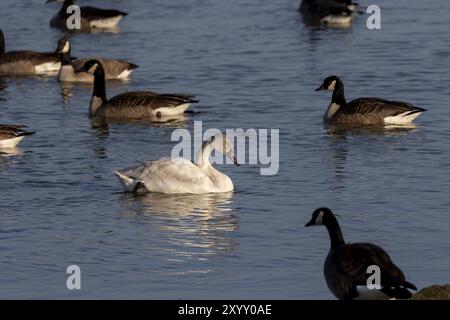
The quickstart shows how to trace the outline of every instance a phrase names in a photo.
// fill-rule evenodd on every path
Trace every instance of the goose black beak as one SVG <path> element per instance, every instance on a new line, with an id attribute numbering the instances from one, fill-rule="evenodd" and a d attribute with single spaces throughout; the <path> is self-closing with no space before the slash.
<path id="1" fill-rule="evenodd" d="M 313 220 L 310 220 L 309 222 L 305 224 L 305 227 L 307 227 L 311 226 L 315 224 Z"/>
<path id="2" fill-rule="evenodd" d="M 325 89 L 322 84 L 321 86 L 314 90 L 317 92 L 318 91 L 325 90 Z"/>

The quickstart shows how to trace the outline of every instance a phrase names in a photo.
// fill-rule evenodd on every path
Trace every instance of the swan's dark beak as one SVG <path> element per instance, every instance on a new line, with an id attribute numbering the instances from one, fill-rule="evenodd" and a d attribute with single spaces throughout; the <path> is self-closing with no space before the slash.
<path id="1" fill-rule="evenodd" d="M 239 164 L 237 160 L 236 156 L 233 156 L 233 163 L 237 166 L 239 166 Z"/>
<path id="2" fill-rule="evenodd" d="M 316 89 L 315 88 L 316 93 L 318 91 L 325 90 L 324 86 L 322 85 Z"/>

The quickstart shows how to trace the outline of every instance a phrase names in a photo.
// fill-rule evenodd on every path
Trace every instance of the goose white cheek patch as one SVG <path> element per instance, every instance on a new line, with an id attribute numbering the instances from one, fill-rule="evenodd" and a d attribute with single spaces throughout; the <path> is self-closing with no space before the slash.
<path id="1" fill-rule="evenodd" d="M 334 79 L 328 87 L 327 90 L 332 91 L 334 91 L 336 83 L 336 79 L 335 81 Z"/>
<path id="2" fill-rule="evenodd" d="M 318 217 L 316 219 L 315 224 L 320 225 L 322 224 L 323 219 L 323 215 L 324 215 L 323 211 L 320 211 Z"/>

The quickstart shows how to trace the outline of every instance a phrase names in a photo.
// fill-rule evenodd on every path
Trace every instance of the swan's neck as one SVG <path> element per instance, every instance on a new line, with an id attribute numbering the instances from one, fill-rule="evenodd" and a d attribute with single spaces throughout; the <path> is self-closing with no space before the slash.
<path id="1" fill-rule="evenodd" d="M 202 146 L 198 152 L 197 157 L 197 164 L 200 168 L 205 169 L 211 167 L 212 167 L 210 161 L 209 163 L 209 158 L 213 149 L 210 144 L 209 142 L 204 142 Z"/>
<path id="2" fill-rule="evenodd" d="M 98 67 L 96 71 L 94 73 L 94 88 L 90 105 L 90 116 L 94 116 L 96 112 L 101 105 L 107 101 L 105 83 L 105 76 L 103 68 L 99 67 Z"/>
<path id="3" fill-rule="evenodd" d="M 0 29 L 0 54 L 4 54 L 5 52 L 5 44 L 4 35 L 2 31 Z"/>
<path id="4" fill-rule="evenodd" d="M 328 231 L 330 237 L 331 245 L 331 250 L 332 250 L 344 244 L 345 244 L 345 242 L 339 225 L 335 217 L 334 216 L 330 216 L 330 218 L 325 225 Z"/>

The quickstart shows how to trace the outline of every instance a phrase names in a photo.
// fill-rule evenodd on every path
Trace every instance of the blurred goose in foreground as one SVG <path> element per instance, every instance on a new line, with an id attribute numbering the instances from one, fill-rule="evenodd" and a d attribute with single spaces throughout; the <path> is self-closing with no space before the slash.
<path id="1" fill-rule="evenodd" d="M 323 90 L 333 91 L 331 102 L 324 116 L 324 122 L 331 125 L 374 125 L 378 126 L 391 125 L 405 125 L 409 124 L 426 110 L 405 102 L 397 101 L 393 101 L 377 98 L 362 98 L 356 99 L 347 103 L 344 92 L 344 83 L 336 76 L 331 76 L 325 79 L 323 83 L 316 91 Z"/>
<path id="2" fill-rule="evenodd" d="M 204 142 L 198 153 L 197 160 L 198 164 L 195 164 L 190 161 L 183 158 L 163 158 L 156 161 L 152 161 L 130 168 L 114 172 L 126 191 L 136 193 L 142 189 L 149 192 L 155 192 L 171 194 L 184 193 L 195 194 L 218 193 L 233 191 L 233 183 L 229 177 L 215 169 L 209 161 L 209 156 L 213 150 L 217 150 L 231 159 L 237 166 L 238 164 L 231 143 L 224 134 L 221 133 L 214 136 L 208 141 Z"/>
<path id="3" fill-rule="evenodd" d="M 5 43 L 3 31 L 0 29 L 0 75 L 40 75 L 59 72 L 61 64 L 59 55 L 55 52 L 39 52 L 27 50 L 5 52 Z"/>
<path id="4" fill-rule="evenodd" d="M 414 285 L 406 281 L 403 273 L 392 261 L 387 253 L 379 246 L 369 243 L 359 243 L 349 244 L 345 243 L 341 230 L 336 218 L 329 208 L 320 208 L 315 210 L 310 221 L 305 226 L 323 225 L 327 228 L 331 242 L 330 250 L 324 264 L 324 273 L 327 284 L 332 293 L 339 299 L 343 300 L 360 299 L 371 299 L 375 300 L 396 298 L 403 299 L 407 299 L 411 297 L 411 292 L 407 289 L 418 290 Z M 380 270 L 380 279 L 379 288 L 369 289 L 368 284 L 373 284 L 370 278 L 374 271 L 368 272 L 370 266 L 377 266 Z"/>
<path id="5" fill-rule="evenodd" d="M 90 104 L 90 116 L 109 119 L 138 119 L 177 115 L 185 112 L 189 108 L 192 103 L 198 102 L 193 95 L 171 94 L 159 94 L 149 91 L 127 92 L 115 96 L 108 100 L 106 97 L 105 78 L 105 72 L 101 63 L 96 60 L 88 60 L 79 71 L 88 72 L 94 75 L 94 88 Z"/>
<path id="6" fill-rule="evenodd" d="M 352 23 L 353 14 L 358 4 L 353 2 L 350 0 L 302 0 L 299 10 L 306 22 L 312 24 L 318 24 L 322 23 L 327 25 L 336 26 L 348 26 Z"/>
<path id="7" fill-rule="evenodd" d="M 24 129 L 27 126 L 19 125 L 0 125 L 0 148 L 15 148 L 21 141 L 25 136 L 32 135 L 35 133 L 33 132 L 29 132 Z"/>
<path id="8" fill-rule="evenodd" d="M 102 9 L 89 6 L 80 6 L 81 18 L 81 29 L 87 29 L 98 28 L 102 29 L 107 28 L 112 28 L 116 27 L 119 22 L 122 18 L 128 14 L 128 13 L 113 9 Z M 68 13 L 67 11 L 68 7 L 74 5 L 75 0 L 47 0 L 46 3 L 55 2 L 62 2 L 62 6 L 59 12 L 51 19 L 50 24 L 51 27 L 58 28 L 67 29 L 66 22 L 68 17 L 74 13 Z"/>
<path id="9" fill-rule="evenodd" d="M 58 42 L 57 51 L 61 56 L 61 67 L 58 76 L 58 80 L 62 82 L 86 82 L 90 83 L 94 82 L 94 75 L 84 72 L 77 72 L 75 71 L 81 69 L 86 62 L 93 59 L 91 58 L 87 58 L 72 60 L 71 57 L 71 45 L 67 37 L 62 37 Z M 106 59 L 94 58 L 101 63 L 105 71 L 105 80 L 118 79 L 124 80 L 129 78 L 129 76 L 138 66 L 123 60 Z"/>

